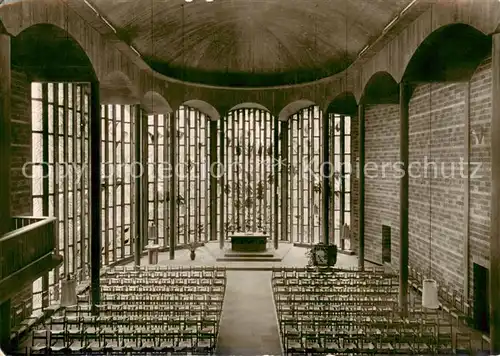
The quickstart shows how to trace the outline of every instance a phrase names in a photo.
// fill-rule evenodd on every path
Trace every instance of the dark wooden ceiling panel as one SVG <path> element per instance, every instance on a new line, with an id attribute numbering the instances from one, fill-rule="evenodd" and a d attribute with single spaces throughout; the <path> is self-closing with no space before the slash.
<path id="1" fill-rule="evenodd" d="M 100 13 L 115 26 L 121 39 L 134 46 L 153 67 L 167 75 L 206 82 L 221 81 L 224 76 L 239 75 L 244 83 L 246 74 L 251 74 L 260 82 L 259 75 L 268 84 L 282 84 L 316 79 L 343 70 L 363 48 L 381 34 L 384 28 L 411 0 L 214 0 L 210 2 L 197 0 L 187 3 L 183 0 L 90 0 Z"/>

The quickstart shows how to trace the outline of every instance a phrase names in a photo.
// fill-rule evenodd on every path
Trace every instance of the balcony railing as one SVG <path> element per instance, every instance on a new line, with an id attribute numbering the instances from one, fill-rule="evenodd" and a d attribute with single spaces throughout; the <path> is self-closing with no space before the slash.
<path id="1" fill-rule="evenodd" d="M 46 256 L 50 256 L 55 250 L 55 234 L 56 218 L 44 217 L 13 217 L 11 223 L 11 231 L 5 235 L 0 237 L 0 281 L 4 280 L 8 277 L 34 263 Z"/>

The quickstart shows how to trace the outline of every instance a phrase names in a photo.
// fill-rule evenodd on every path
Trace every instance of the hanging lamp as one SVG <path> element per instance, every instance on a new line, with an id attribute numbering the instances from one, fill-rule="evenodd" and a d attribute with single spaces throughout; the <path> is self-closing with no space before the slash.
<path id="1" fill-rule="evenodd" d="M 432 279 L 432 209 L 432 179 L 429 175 L 429 246 L 429 278 L 423 279 L 422 294 L 422 307 L 429 309 L 439 309 L 438 289 L 436 280 Z M 432 83 L 429 86 L 429 160 L 431 163 L 432 135 Z"/>

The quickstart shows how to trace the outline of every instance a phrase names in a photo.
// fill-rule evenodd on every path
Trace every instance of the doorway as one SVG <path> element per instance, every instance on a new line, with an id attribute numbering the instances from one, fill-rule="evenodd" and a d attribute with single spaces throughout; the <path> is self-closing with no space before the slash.
<path id="1" fill-rule="evenodd" d="M 483 332 L 489 333 L 489 273 L 488 269 L 478 264 L 474 263 L 473 268 L 474 294 L 474 320 L 475 328 Z"/>

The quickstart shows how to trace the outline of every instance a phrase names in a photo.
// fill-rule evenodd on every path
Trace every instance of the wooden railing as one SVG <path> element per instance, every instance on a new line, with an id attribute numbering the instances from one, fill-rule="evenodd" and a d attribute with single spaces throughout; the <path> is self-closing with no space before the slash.
<path id="1" fill-rule="evenodd" d="M 55 251 L 55 238 L 56 218 L 42 217 L 14 217 L 11 221 L 11 231 L 5 235 L 0 237 L 0 280 L 1 280 L 18 271 L 48 254 Z"/>

